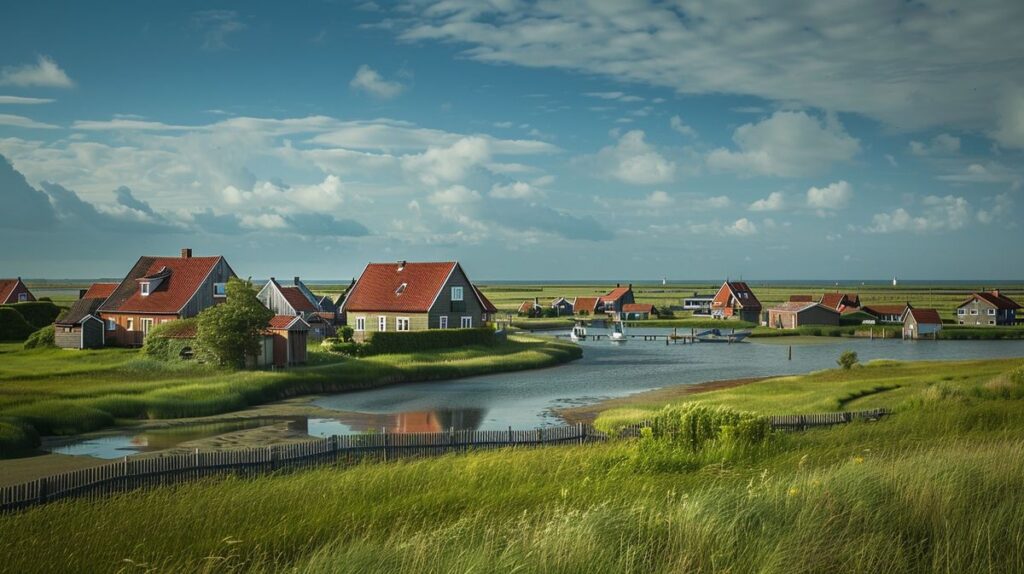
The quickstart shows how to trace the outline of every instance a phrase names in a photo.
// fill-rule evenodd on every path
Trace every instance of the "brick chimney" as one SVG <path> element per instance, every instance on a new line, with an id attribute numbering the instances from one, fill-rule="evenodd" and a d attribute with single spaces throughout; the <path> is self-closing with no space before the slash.
<path id="1" fill-rule="evenodd" d="M 192 256 L 192 249 L 190 248 L 182 248 L 180 254 L 181 258 L 185 259 L 193 257 Z"/>
<path id="2" fill-rule="evenodd" d="M 300 284 L 300 278 L 299 276 L 295 276 L 293 279 L 293 283 L 296 287 L 297 286 Z"/>

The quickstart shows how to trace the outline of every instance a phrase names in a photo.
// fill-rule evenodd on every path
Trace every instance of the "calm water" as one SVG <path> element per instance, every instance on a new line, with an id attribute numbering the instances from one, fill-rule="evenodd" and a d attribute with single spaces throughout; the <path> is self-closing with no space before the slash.
<path id="1" fill-rule="evenodd" d="M 1024 357 L 1024 341 L 958 341 L 918 342 L 894 340 L 821 339 L 810 345 L 793 345 L 793 359 L 788 361 L 788 345 L 759 343 L 755 341 L 737 344 L 703 343 L 682 345 L 632 340 L 621 346 L 606 341 L 581 343 L 585 349 L 583 359 L 555 368 L 437 382 L 404 384 L 370 390 L 323 396 L 312 401 L 318 406 L 337 411 L 335 418 L 294 418 L 288 423 L 292 430 L 320 437 L 357 432 L 430 432 L 448 429 L 482 429 L 529 428 L 562 423 L 551 411 L 560 407 L 579 405 L 672 385 L 738 378 L 802 373 L 835 367 L 835 360 L 843 350 L 856 350 L 863 362 L 875 359 L 921 360 Z M 187 426 L 148 431 L 125 432 L 71 442 L 49 449 L 62 454 L 113 458 L 172 447 L 187 441 L 282 421 L 261 419 L 246 422 Z M 630 334 L 667 334 L 669 329 L 632 330 Z"/>

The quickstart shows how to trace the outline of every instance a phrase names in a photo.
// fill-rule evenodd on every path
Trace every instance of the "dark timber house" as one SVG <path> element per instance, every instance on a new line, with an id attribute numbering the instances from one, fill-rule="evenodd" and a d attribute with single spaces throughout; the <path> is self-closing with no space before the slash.
<path id="1" fill-rule="evenodd" d="M 295 317 L 301 317 L 305 322 L 316 339 L 321 339 L 326 336 L 333 335 L 334 306 L 329 297 L 321 298 L 312 293 L 299 277 L 294 277 L 292 285 L 282 285 L 272 276 L 258 293 L 259 300 L 269 309 L 280 315 Z M 329 312 L 325 310 L 320 301 L 330 302 Z M 329 316 L 329 320 L 324 317 L 325 313 Z"/>
<path id="2" fill-rule="evenodd" d="M 0 279 L 0 304 L 10 304 L 22 302 L 29 302 L 37 300 L 22 281 L 20 277 L 12 279 Z"/>

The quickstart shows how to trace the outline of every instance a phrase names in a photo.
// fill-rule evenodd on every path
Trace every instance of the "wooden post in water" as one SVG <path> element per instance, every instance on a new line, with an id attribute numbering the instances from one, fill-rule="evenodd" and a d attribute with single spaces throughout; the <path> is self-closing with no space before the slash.
<path id="1" fill-rule="evenodd" d="M 788 360 L 792 361 L 792 345 L 789 346 L 788 355 Z"/>

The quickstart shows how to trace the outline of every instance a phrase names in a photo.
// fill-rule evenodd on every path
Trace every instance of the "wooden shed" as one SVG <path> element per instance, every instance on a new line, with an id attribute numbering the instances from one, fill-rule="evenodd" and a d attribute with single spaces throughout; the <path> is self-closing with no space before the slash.
<path id="1" fill-rule="evenodd" d="M 68 349 L 91 349 L 104 347 L 105 335 L 104 323 L 98 316 L 97 310 L 104 300 L 103 298 L 83 298 L 75 302 L 66 314 L 57 320 L 54 325 L 54 341 L 57 347 Z"/>
<path id="2" fill-rule="evenodd" d="M 808 325 L 821 325 L 838 326 L 840 322 L 840 313 L 836 310 L 814 302 L 794 302 L 790 301 L 768 309 L 768 326 L 781 329 L 792 329 Z"/>
<path id="3" fill-rule="evenodd" d="M 277 368 L 307 363 L 307 349 L 308 335 L 310 328 L 309 324 L 299 316 L 277 315 L 271 319 L 268 330 L 273 337 L 273 365 Z"/>

